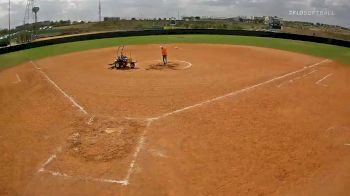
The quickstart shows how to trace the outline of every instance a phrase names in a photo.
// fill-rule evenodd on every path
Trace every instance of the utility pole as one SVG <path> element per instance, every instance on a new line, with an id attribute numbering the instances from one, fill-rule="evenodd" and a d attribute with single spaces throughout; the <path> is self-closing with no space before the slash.
<path id="1" fill-rule="evenodd" d="M 9 0 L 8 7 L 8 39 L 10 43 L 11 39 L 11 37 L 10 39 L 11 35 L 10 31 L 11 29 L 11 0 Z"/>
<path id="2" fill-rule="evenodd" d="M 101 5 L 101 0 L 99 0 L 99 22 L 103 21 L 102 20 L 102 16 Z"/>

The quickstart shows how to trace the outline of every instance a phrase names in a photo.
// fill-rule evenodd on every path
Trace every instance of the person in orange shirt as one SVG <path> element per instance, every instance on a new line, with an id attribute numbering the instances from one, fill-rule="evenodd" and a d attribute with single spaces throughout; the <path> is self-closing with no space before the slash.
<path id="1" fill-rule="evenodd" d="M 163 62 L 165 66 L 168 62 L 167 57 L 168 53 L 167 52 L 167 48 L 166 48 L 162 46 L 161 47 L 161 51 L 163 59 Z"/>

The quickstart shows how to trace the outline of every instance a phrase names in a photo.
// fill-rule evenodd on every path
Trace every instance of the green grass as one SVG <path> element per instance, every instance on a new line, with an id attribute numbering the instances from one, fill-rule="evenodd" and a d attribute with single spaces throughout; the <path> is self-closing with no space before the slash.
<path id="1" fill-rule="evenodd" d="M 332 59 L 350 65 L 350 50 L 349 48 L 317 43 L 281 39 L 257 37 L 239 36 L 209 35 L 171 35 L 169 36 L 149 36 L 135 37 L 115 38 L 94 40 L 68 43 L 36 48 L 0 55 L 0 68 L 2 68 L 18 64 L 31 60 L 35 60 L 51 56 L 92 49 L 110 47 L 120 45 L 124 45 L 168 43 L 202 43 L 225 44 L 232 44 L 247 45 L 271 48 L 279 49 L 296 52 Z"/>

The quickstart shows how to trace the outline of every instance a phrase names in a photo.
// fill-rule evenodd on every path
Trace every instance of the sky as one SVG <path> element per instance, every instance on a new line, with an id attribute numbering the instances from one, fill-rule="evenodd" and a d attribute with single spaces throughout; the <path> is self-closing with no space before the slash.
<path id="1" fill-rule="evenodd" d="M 102 17 L 114 17 L 129 18 L 133 17 L 140 18 L 177 17 L 179 12 L 179 16 L 201 16 L 224 17 L 247 16 L 278 16 L 288 20 L 292 20 L 323 23 L 350 27 L 350 0 L 101 0 L 102 8 Z M 73 20 L 98 21 L 98 0 L 35 0 L 35 5 L 39 6 L 40 10 L 38 16 L 38 21 L 53 20 Z M 23 24 L 26 4 L 27 0 L 11 0 L 11 26 L 14 27 Z M 0 28 L 8 28 L 8 0 L 0 0 Z"/>

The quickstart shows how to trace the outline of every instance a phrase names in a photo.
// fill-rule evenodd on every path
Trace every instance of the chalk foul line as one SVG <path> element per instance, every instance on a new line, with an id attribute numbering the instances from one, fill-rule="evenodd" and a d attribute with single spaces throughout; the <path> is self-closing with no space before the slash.
<path id="1" fill-rule="evenodd" d="M 37 173 L 47 173 L 53 176 L 57 177 L 61 177 L 65 178 L 82 180 L 87 181 L 93 181 L 97 182 L 110 183 L 119 184 L 125 186 L 129 185 L 129 179 L 131 175 L 133 172 L 138 155 L 140 152 L 144 144 L 145 140 L 145 136 L 147 132 L 148 127 L 150 126 L 154 119 L 147 119 L 145 120 L 147 123 L 145 129 L 141 136 L 136 149 L 133 155 L 133 159 L 130 164 L 126 176 L 123 180 L 108 179 L 102 178 L 97 178 L 86 176 L 71 176 L 67 174 L 56 171 L 49 170 L 44 168 L 47 166 L 56 159 L 57 159 L 57 154 L 61 152 L 62 151 L 62 147 L 57 148 L 56 152 L 55 152 L 49 157 L 47 161 L 44 162 L 38 170 Z M 93 117 L 91 117 L 88 123 L 92 123 L 94 119 L 94 115 Z"/>
<path id="2" fill-rule="evenodd" d="M 147 122 L 147 125 L 140 138 L 137 146 L 135 151 L 133 155 L 133 159 L 130 164 L 129 167 L 127 174 L 125 178 L 125 181 L 128 183 L 125 185 L 128 185 L 129 180 L 132 173 L 133 173 L 135 164 L 137 160 L 139 154 L 144 145 L 145 141 L 145 139 L 148 129 L 152 123 L 154 121 L 152 120 L 151 120 Z"/>
<path id="3" fill-rule="evenodd" d="M 306 77 L 318 71 L 319 70 L 314 70 L 310 72 L 302 76 L 302 77 Z"/>
<path id="4" fill-rule="evenodd" d="M 72 179 L 76 179 L 100 182 L 110 183 L 114 183 L 123 185 L 127 185 L 129 181 L 121 180 L 106 179 L 100 178 L 87 177 L 77 176 L 71 176 L 57 171 L 53 171 L 45 169 L 48 165 L 56 159 L 57 159 L 57 154 L 61 152 L 62 148 L 63 147 L 59 147 L 41 166 L 38 170 L 37 173 L 47 173 L 53 176 L 60 177 L 68 178 Z M 32 61 L 29 62 L 35 67 L 33 68 L 37 69 L 47 80 L 51 84 L 73 104 L 73 106 L 77 107 L 80 111 L 86 115 L 88 115 L 88 112 L 70 96 L 57 85 L 37 64 Z M 91 125 L 93 122 L 95 117 L 91 116 L 86 124 Z"/>
<path id="5" fill-rule="evenodd" d="M 317 66 L 321 64 L 330 61 L 327 59 L 320 62 L 314 64 L 292 72 L 279 76 L 273 78 L 264 82 L 259 83 L 242 89 L 211 99 L 180 109 L 160 115 L 160 116 L 152 118 L 125 118 L 131 120 L 143 120 L 147 122 L 146 128 L 141 135 L 133 156 L 133 159 L 130 164 L 128 169 L 127 174 L 124 180 L 115 180 L 98 178 L 75 176 L 70 176 L 66 174 L 58 172 L 47 170 L 46 171 L 45 166 L 52 162 L 56 158 L 56 154 L 53 154 L 42 166 L 37 172 L 45 172 L 55 176 L 85 180 L 100 182 L 122 184 L 120 185 L 128 186 L 130 178 L 133 173 L 139 154 L 143 148 L 148 130 L 152 123 L 156 121 L 167 117 L 176 114 L 192 109 L 224 99 L 229 97 L 233 97 L 243 93 L 248 92 L 257 88 L 271 83 L 285 78 L 304 71 Z M 71 98 L 50 79 L 35 63 L 31 62 L 34 66 L 36 68 L 57 88 L 60 92 L 68 98 Z M 88 121 L 92 124 L 93 117 Z M 79 106 L 73 99 L 70 99 L 70 101 L 74 101 L 73 103 L 75 103 Z M 83 112 L 87 114 L 87 112 L 81 107 Z"/>
<path id="6" fill-rule="evenodd" d="M 39 68 L 37 64 L 32 61 L 29 62 L 44 76 L 44 77 L 62 94 L 70 101 L 73 105 L 74 106 L 78 108 L 80 112 L 85 113 L 83 114 L 88 115 L 88 112 L 80 105 L 69 95 L 64 91 L 43 71 Z"/>
<path id="7" fill-rule="evenodd" d="M 21 83 L 22 80 L 21 79 L 17 73 L 16 74 L 16 78 L 18 80 L 12 83 L 16 84 Z"/>
<path id="8" fill-rule="evenodd" d="M 81 176 L 71 176 L 67 174 L 55 171 L 49 170 L 42 170 L 41 173 L 47 173 L 51 175 L 56 177 L 60 177 L 72 179 L 76 179 L 86 181 L 92 181 L 106 183 L 111 183 L 125 185 L 125 187 L 128 183 L 127 181 L 123 180 L 115 180 L 111 179 L 97 178 Z"/>
<path id="9" fill-rule="evenodd" d="M 319 70 L 314 70 L 310 72 L 298 77 L 285 82 L 280 83 L 277 87 L 279 88 L 286 85 L 290 83 L 294 83 L 293 82 L 303 78 L 305 78 L 314 73 L 318 71 Z"/>
<path id="10" fill-rule="evenodd" d="M 55 152 L 47 159 L 48 160 L 44 162 L 38 170 L 37 172 L 39 173 L 40 172 L 44 171 L 46 166 L 50 164 L 53 160 L 57 158 L 57 154 L 61 152 L 62 150 L 62 146 L 61 146 L 59 147 L 55 150 Z"/>
<path id="11" fill-rule="evenodd" d="M 211 99 L 204 101 L 200 103 L 196 104 L 180 109 L 176 110 L 172 112 L 166 113 L 157 117 L 153 118 L 158 120 L 159 119 L 164 118 L 171 115 L 185 111 L 191 109 L 195 108 L 217 101 L 230 97 L 236 96 L 245 92 L 247 92 L 254 89 L 271 83 L 285 78 L 296 74 L 317 66 L 321 64 L 330 61 L 327 59 L 311 65 L 292 72 L 279 76 L 273 78 L 264 82 L 259 83 L 245 88 L 240 90 L 234 91 L 225 95 L 221 96 Z"/>
<path id="12" fill-rule="evenodd" d="M 316 82 L 315 84 L 319 85 L 320 83 L 333 75 L 335 74 L 331 73 L 325 76 L 321 79 Z"/>
<path id="13" fill-rule="evenodd" d="M 225 95 L 221 96 L 201 102 L 200 103 L 189 106 L 170 112 L 164 114 L 157 117 L 151 118 L 127 118 L 125 119 L 136 120 L 143 120 L 148 122 L 147 126 L 145 130 L 142 134 L 140 138 L 134 154 L 133 157 L 134 157 L 129 167 L 129 169 L 126 177 L 125 180 L 129 183 L 130 176 L 132 175 L 138 156 L 144 145 L 146 136 L 148 131 L 148 127 L 150 127 L 152 123 L 156 121 L 167 117 L 176 114 L 208 104 L 217 101 L 230 97 L 233 97 L 243 93 L 254 89 L 271 83 L 299 73 L 315 67 L 321 64 L 330 61 L 327 59 L 311 65 L 295 71 L 279 76 L 273 78 L 264 82 L 259 83 L 245 88 L 240 90 L 234 91 Z"/>

